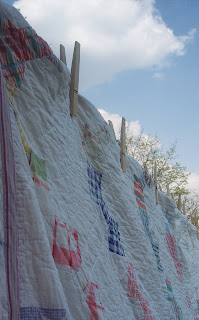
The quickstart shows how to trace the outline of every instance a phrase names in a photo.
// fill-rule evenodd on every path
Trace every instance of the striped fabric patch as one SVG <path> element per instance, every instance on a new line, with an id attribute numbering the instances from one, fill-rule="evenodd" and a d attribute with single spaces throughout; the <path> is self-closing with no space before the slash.
<path id="1" fill-rule="evenodd" d="M 0 145 L 2 158 L 3 186 L 3 197 L 4 215 L 5 227 L 4 231 L 5 235 L 5 246 L 6 268 L 7 279 L 8 297 L 9 319 L 10 320 L 19 318 L 19 294 L 18 271 L 18 238 L 17 225 L 16 192 L 15 170 L 14 149 L 13 143 L 11 124 L 9 102 L 4 80 L 1 69 L 0 72 Z"/>
<path id="2" fill-rule="evenodd" d="M 148 238 L 150 242 L 156 259 L 158 271 L 163 272 L 163 269 L 160 260 L 159 249 L 159 245 L 156 243 L 154 241 L 151 234 L 149 227 L 149 222 L 147 210 L 144 199 L 143 189 L 143 185 L 141 180 L 134 174 L 134 193 L 136 197 L 136 201 L 139 207 L 140 216 L 143 224 L 145 233 Z"/>
<path id="3" fill-rule="evenodd" d="M 171 284 L 171 282 L 167 279 L 166 278 L 166 283 L 168 295 L 167 300 L 172 303 L 173 308 L 173 312 L 175 313 L 176 320 L 181 320 L 182 318 L 182 311 L 180 307 L 178 306 L 174 296 L 173 290 Z"/>

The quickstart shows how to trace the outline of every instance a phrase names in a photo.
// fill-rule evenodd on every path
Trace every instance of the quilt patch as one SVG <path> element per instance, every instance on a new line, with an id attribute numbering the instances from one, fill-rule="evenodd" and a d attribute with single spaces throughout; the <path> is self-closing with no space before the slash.
<path id="1" fill-rule="evenodd" d="M 62 71 L 62 65 L 57 57 L 53 53 L 51 49 L 47 43 L 40 37 L 36 33 L 31 27 L 24 28 L 18 29 L 13 25 L 1 11 L 0 14 L 0 45 L 1 49 L 0 62 L 4 77 L 12 83 L 16 88 L 21 86 L 21 82 L 23 81 L 25 69 L 25 62 L 35 59 L 45 57 L 49 59 L 56 67 L 60 71 Z"/>
<path id="2" fill-rule="evenodd" d="M 24 308 L 20 308 L 20 320 L 67 320 L 66 314 L 66 310 L 64 309 L 51 309 L 32 307 L 26 307 Z"/>
<path id="3" fill-rule="evenodd" d="M 58 222 L 56 218 L 55 217 L 55 222 L 53 234 L 53 246 L 52 255 L 54 259 L 55 262 L 62 265 L 67 265 L 71 267 L 72 268 L 80 268 L 81 264 L 81 256 L 78 238 L 78 234 L 77 230 L 70 230 L 65 223 L 62 224 Z M 75 250 L 71 248 L 72 244 L 72 240 L 73 242 L 73 248 L 75 245 L 76 249 L 77 250 Z M 60 241 L 56 240 L 59 236 Z"/>
<path id="4" fill-rule="evenodd" d="M 186 296 L 187 308 L 191 309 L 193 317 L 193 320 L 199 320 L 199 304 L 198 293 L 198 289 L 197 287 L 195 288 L 196 294 L 196 308 L 194 307 L 195 303 L 192 303 L 189 292 L 189 290 L 186 291 Z"/>
<path id="5" fill-rule="evenodd" d="M 155 256 L 157 264 L 157 267 L 160 272 L 163 272 L 163 270 L 160 259 L 159 249 L 159 245 L 153 240 L 149 227 L 149 221 L 147 211 L 147 209 L 144 201 L 143 186 L 141 179 L 139 179 L 134 173 L 134 193 L 136 197 L 136 201 L 139 207 L 140 216 L 143 224 L 145 233 L 146 235 L 149 239 Z"/>
<path id="6" fill-rule="evenodd" d="M 87 154 L 89 161 L 92 165 L 93 166 L 98 168 L 98 166 L 97 162 L 102 163 L 105 150 L 104 150 L 108 144 L 110 139 L 110 135 L 105 126 L 103 127 L 98 131 L 94 133 L 90 126 L 86 123 L 83 129 L 83 134 L 82 145 L 86 154 Z"/>
<path id="7" fill-rule="evenodd" d="M 178 306 L 174 296 L 172 286 L 171 287 L 171 282 L 167 279 L 166 280 L 166 284 L 168 293 L 168 297 L 167 300 L 171 302 L 173 307 L 173 310 L 175 314 L 177 320 L 182 320 L 182 312 L 180 307 Z"/>
<path id="8" fill-rule="evenodd" d="M 86 302 L 88 305 L 90 312 L 90 320 L 99 320 L 98 313 L 99 309 L 104 313 L 104 308 L 101 301 L 99 292 L 98 297 L 99 303 L 97 303 L 95 291 L 99 290 L 99 286 L 94 283 L 89 281 L 88 277 L 84 271 L 81 265 L 82 261 L 80 250 L 77 230 L 72 230 L 67 227 L 66 223 L 59 223 L 55 217 L 55 223 L 53 233 L 53 244 L 52 255 L 55 262 L 62 265 L 70 266 L 70 269 L 79 269 L 80 273 L 79 278 L 81 287 L 86 296 Z M 36 316 L 38 314 L 38 310 L 33 308 L 33 311 L 36 312 Z M 56 319 L 58 318 L 52 318 L 52 320 Z M 32 319 L 37 319 L 36 317 Z"/>
<path id="9" fill-rule="evenodd" d="M 109 249 L 110 251 L 119 255 L 124 256 L 124 250 L 120 242 L 120 234 L 118 228 L 118 223 L 110 216 L 106 207 L 106 205 L 102 197 L 101 186 L 102 174 L 96 171 L 91 167 L 89 163 L 88 162 L 87 171 L 89 180 L 88 180 L 90 192 L 91 197 L 93 201 L 99 205 L 101 209 L 106 222 L 108 226 L 109 236 L 108 235 Z"/>
<path id="10" fill-rule="evenodd" d="M 127 296 L 130 298 L 134 299 L 138 299 L 140 302 L 141 307 L 144 313 L 144 315 L 143 320 L 153 320 L 152 312 L 151 312 L 148 301 L 144 298 L 138 286 L 133 266 L 131 263 L 128 263 L 128 272 L 129 274 L 128 281 Z"/>
<path id="11" fill-rule="evenodd" d="M 15 93 L 16 89 L 16 87 L 9 81 L 5 78 L 5 83 L 8 95 L 9 101 L 9 105 L 10 103 L 11 108 L 13 108 L 13 97 Z"/>
<path id="12" fill-rule="evenodd" d="M 169 253 L 172 258 L 174 262 L 175 266 L 178 276 L 180 282 L 184 281 L 183 280 L 182 273 L 182 264 L 179 258 L 178 259 L 177 247 L 175 237 L 172 233 L 169 224 L 169 220 L 168 213 L 167 209 L 165 212 L 163 209 L 163 213 L 165 216 L 166 220 L 165 224 L 166 232 L 166 239 Z"/>
<path id="13" fill-rule="evenodd" d="M 47 175 L 46 170 L 45 161 L 42 159 L 31 150 L 29 148 L 28 154 L 27 152 L 27 157 L 29 162 L 30 168 L 33 174 L 33 176 L 38 175 L 45 181 L 47 181 Z"/>
<path id="14" fill-rule="evenodd" d="M 99 205 L 101 205 L 102 200 L 101 185 L 102 178 L 102 174 L 92 169 L 92 168 L 88 163 L 87 170 L 88 176 L 89 180 L 88 180 L 90 192 L 91 197 L 93 201 Z"/>
<path id="15" fill-rule="evenodd" d="M 98 310 L 100 310 L 104 311 L 104 306 L 103 308 L 102 303 L 99 296 L 100 304 L 99 306 L 96 302 L 96 300 L 95 289 L 99 289 L 98 285 L 95 284 L 91 282 L 90 284 L 89 293 L 87 301 L 86 301 L 89 307 L 91 318 L 90 316 L 90 320 L 98 320 L 99 318 L 98 314 Z"/>
<path id="16" fill-rule="evenodd" d="M 21 138 L 21 139 L 28 161 L 32 174 L 32 178 L 35 183 L 39 184 L 44 187 L 48 192 L 49 190 L 48 186 L 41 180 L 47 181 L 47 175 L 46 171 L 45 160 L 42 159 L 36 154 L 32 151 L 27 140 L 27 138 L 25 134 L 21 124 L 18 118 L 17 114 L 15 110 L 13 110 L 14 114 L 17 124 Z"/>
<path id="17" fill-rule="evenodd" d="M 10 318 L 14 317 L 18 318 L 19 308 L 19 293 L 18 270 L 18 234 L 17 219 L 16 196 L 16 179 L 15 166 L 14 147 L 11 127 L 11 123 L 9 103 L 6 89 L 4 79 L 2 74 L 2 70 L 0 70 L 0 148 L 2 160 L 2 173 L 1 177 L 3 190 L 1 191 L 3 195 L 3 212 L 0 214 L 4 215 L 4 230 L 5 248 L 6 276 L 8 295 L 8 307 Z"/>

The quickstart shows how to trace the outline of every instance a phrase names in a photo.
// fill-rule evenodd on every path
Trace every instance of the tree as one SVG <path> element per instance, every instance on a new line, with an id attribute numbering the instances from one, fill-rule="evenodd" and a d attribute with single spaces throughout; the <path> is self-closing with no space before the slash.
<path id="1" fill-rule="evenodd" d="M 189 212 L 189 219 L 192 220 L 193 224 L 196 224 L 196 220 L 199 220 L 198 214 L 199 208 L 199 190 L 195 190 L 190 194 L 189 195 L 184 197 L 185 202 L 186 206 L 187 212 Z M 196 216 L 195 214 L 196 211 Z M 197 214 L 197 219 L 196 217 Z"/>
<path id="2" fill-rule="evenodd" d="M 139 162 L 142 166 L 146 164 L 149 172 L 153 177 L 153 171 L 155 160 L 157 164 L 157 169 L 158 183 L 161 187 L 165 193 L 167 189 L 167 185 L 169 185 L 171 191 L 176 201 L 179 194 L 183 195 L 187 195 L 191 192 L 186 188 L 188 182 L 188 178 L 190 174 L 186 171 L 186 167 L 182 165 L 176 160 L 178 157 L 176 150 L 177 142 L 174 142 L 169 149 L 165 151 L 162 143 L 160 139 L 157 135 L 153 138 L 147 135 L 143 134 L 143 130 L 138 136 L 132 133 L 129 128 L 129 124 L 127 124 L 126 139 L 126 152 Z"/>
<path id="3" fill-rule="evenodd" d="M 177 205 L 178 195 L 181 194 L 183 197 L 183 202 L 184 200 L 186 214 L 193 224 L 199 223 L 199 219 L 198 215 L 199 209 L 199 190 L 192 192 L 187 188 L 188 180 L 190 173 L 188 173 L 186 167 L 180 164 L 177 160 L 178 156 L 176 151 L 177 145 L 177 141 L 175 141 L 166 151 L 160 139 L 157 135 L 153 137 L 143 134 L 143 130 L 140 134 L 133 134 L 130 130 L 130 125 L 127 121 L 126 140 L 126 152 L 136 160 L 143 166 L 147 166 L 149 173 L 153 176 L 154 165 L 156 160 L 157 166 L 157 176 L 159 188 L 161 188 L 163 192 L 167 192 L 167 186 L 169 186 L 172 195 Z"/>

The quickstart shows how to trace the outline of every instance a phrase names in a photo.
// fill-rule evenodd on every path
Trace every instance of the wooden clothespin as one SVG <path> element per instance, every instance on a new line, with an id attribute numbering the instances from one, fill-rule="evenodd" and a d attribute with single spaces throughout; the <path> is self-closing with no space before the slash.
<path id="1" fill-rule="evenodd" d="M 190 212 L 191 223 L 193 224 L 193 212 Z"/>
<path id="2" fill-rule="evenodd" d="M 120 149 L 120 155 L 121 167 L 124 173 L 125 171 L 126 173 L 126 141 L 125 124 L 125 118 L 122 117 L 121 134 L 120 142 L 121 140 Z"/>
<path id="3" fill-rule="evenodd" d="M 143 166 L 145 171 L 148 172 L 148 168 L 146 162 L 144 162 Z"/>
<path id="4" fill-rule="evenodd" d="M 170 189 L 168 183 L 167 185 L 167 194 L 170 198 L 171 196 Z"/>
<path id="5" fill-rule="evenodd" d="M 80 59 L 80 43 L 76 41 L 75 43 L 73 57 L 71 69 L 71 74 L 70 93 L 70 112 L 71 116 L 77 116 L 78 110 L 78 95 L 79 77 Z"/>
<path id="6" fill-rule="evenodd" d="M 196 229 L 196 234 L 198 240 L 199 235 L 198 234 L 199 225 L 198 224 L 198 220 L 197 209 L 194 210 L 195 225 Z"/>
<path id="7" fill-rule="evenodd" d="M 180 212 L 182 208 L 181 197 L 181 193 L 179 193 L 177 207 Z"/>
<path id="8" fill-rule="evenodd" d="M 115 140 L 116 138 L 115 132 L 114 129 L 113 124 L 111 120 L 108 120 L 109 126 L 111 127 L 114 134 Z"/>
<path id="9" fill-rule="evenodd" d="M 66 57 L 65 48 L 61 43 L 60 45 L 60 59 L 67 67 Z"/>
<path id="10" fill-rule="evenodd" d="M 183 200 L 183 215 L 186 215 L 185 204 L 185 200 Z"/>
<path id="11" fill-rule="evenodd" d="M 154 178 L 155 190 L 156 204 L 160 203 L 159 202 L 158 198 L 158 194 L 157 179 L 157 165 L 155 160 L 154 171 Z"/>
<path id="12" fill-rule="evenodd" d="M 195 208 L 194 213 L 195 225 L 197 228 L 197 210 Z"/>

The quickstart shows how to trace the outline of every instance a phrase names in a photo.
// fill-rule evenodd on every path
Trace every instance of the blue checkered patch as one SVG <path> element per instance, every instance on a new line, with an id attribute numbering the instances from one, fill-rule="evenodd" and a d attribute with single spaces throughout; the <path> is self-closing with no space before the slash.
<path id="1" fill-rule="evenodd" d="M 96 171 L 95 171 L 91 168 L 90 164 L 88 164 L 87 169 L 89 179 L 88 181 L 89 185 L 90 193 L 92 200 L 98 204 L 99 205 L 101 204 L 102 198 L 101 189 L 101 185 L 102 175 Z"/>
<path id="2" fill-rule="evenodd" d="M 88 180 L 91 198 L 92 198 L 94 202 L 100 205 L 104 218 L 109 228 L 109 237 L 108 235 L 109 249 L 110 251 L 119 255 L 124 256 L 124 250 L 121 244 L 120 243 L 120 234 L 118 228 L 118 223 L 114 221 L 114 220 L 109 214 L 104 201 L 102 197 L 101 188 L 101 186 L 102 174 L 92 169 L 92 168 L 88 162 L 88 164 L 87 170 L 88 174 L 89 180 Z"/>
<path id="3" fill-rule="evenodd" d="M 27 307 L 23 308 L 20 308 L 20 320 L 44 320 L 42 319 L 51 320 L 67 320 L 66 315 L 66 310 L 64 309 L 51 309 L 32 307 Z"/>

